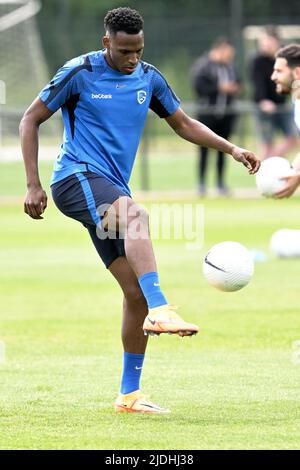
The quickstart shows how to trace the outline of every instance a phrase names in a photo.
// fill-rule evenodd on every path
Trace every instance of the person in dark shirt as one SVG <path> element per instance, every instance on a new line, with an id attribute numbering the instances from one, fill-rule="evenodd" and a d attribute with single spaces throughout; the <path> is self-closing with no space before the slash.
<path id="1" fill-rule="evenodd" d="M 194 89 L 198 98 L 198 108 L 197 118 L 200 122 L 204 123 L 224 138 L 228 139 L 232 131 L 235 118 L 232 106 L 235 98 L 240 93 L 240 86 L 236 71 L 232 63 L 235 55 L 235 48 L 228 39 L 220 38 L 213 44 L 209 53 L 204 55 L 197 59 L 192 68 L 192 77 Z M 206 191 L 206 183 L 208 150 L 206 147 L 199 147 L 199 195 L 205 195 Z M 219 151 L 217 157 L 217 189 L 220 195 L 227 195 L 229 191 L 225 184 L 224 178 L 225 174 L 225 160 L 224 153 Z"/>
<path id="2" fill-rule="evenodd" d="M 257 105 L 256 117 L 258 133 L 262 142 L 261 158 L 265 159 L 271 156 L 285 156 L 290 149 L 297 144 L 297 140 L 296 136 L 291 107 L 286 101 L 286 96 L 277 95 L 275 85 L 271 78 L 275 61 L 275 54 L 280 46 L 280 42 L 278 34 L 275 28 L 267 28 L 259 38 L 259 52 L 250 64 L 250 72 L 253 88 L 254 100 Z M 275 136 L 278 130 L 285 136 L 277 144 L 275 141 Z"/>

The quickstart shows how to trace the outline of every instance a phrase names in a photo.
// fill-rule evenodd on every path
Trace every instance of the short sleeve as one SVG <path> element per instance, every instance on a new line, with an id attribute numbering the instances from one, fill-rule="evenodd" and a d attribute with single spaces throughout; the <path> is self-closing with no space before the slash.
<path id="1" fill-rule="evenodd" d="M 165 118 L 170 116 L 176 112 L 180 105 L 180 101 L 171 88 L 165 79 L 159 71 L 155 69 L 154 71 L 153 82 L 152 96 L 149 108 L 156 113 L 160 118 Z"/>
<path id="2" fill-rule="evenodd" d="M 44 88 L 40 93 L 39 97 L 48 108 L 50 111 L 55 112 L 60 108 L 68 101 L 70 97 L 78 92 L 78 87 L 76 77 L 79 71 L 85 68 L 83 59 L 79 58 L 70 61 L 66 63 L 63 67 L 59 69 L 54 77 Z"/>

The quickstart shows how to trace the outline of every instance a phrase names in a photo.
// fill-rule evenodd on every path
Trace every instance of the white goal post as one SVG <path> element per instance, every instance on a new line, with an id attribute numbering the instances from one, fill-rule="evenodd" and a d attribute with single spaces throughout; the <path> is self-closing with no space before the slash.
<path id="1" fill-rule="evenodd" d="M 273 25 L 277 30 L 280 37 L 284 42 L 295 41 L 300 40 L 300 25 Z M 245 27 L 243 31 L 243 35 L 246 40 L 257 40 L 259 36 L 266 28 L 266 26 L 260 26 L 256 25 L 254 26 L 249 26 Z"/>
<path id="2" fill-rule="evenodd" d="M 266 30 L 266 26 L 254 25 L 248 25 L 243 30 L 243 34 L 245 54 L 247 59 L 255 54 L 256 48 L 256 43 L 262 32 Z M 276 29 L 281 40 L 283 44 L 287 44 L 291 42 L 300 42 L 300 25 L 285 25 L 280 24 L 276 25 L 273 25 Z"/>
<path id="3" fill-rule="evenodd" d="M 26 20 L 35 16 L 41 9 L 41 5 L 40 1 L 36 0 L 23 1 L 21 0 L 0 0 L 0 5 L 15 5 L 19 7 L 14 10 L 3 15 L 0 19 L 0 32 L 4 31 Z"/>
<path id="4" fill-rule="evenodd" d="M 18 136 L 18 128 L 20 119 L 23 113 L 49 79 L 49 73 L 36 20 L 36 16 L 41 9 L 41 2 L 38 0 L 0 0 L 0 81 L 5 92 L 5 103 L 0 105 L 0 127 L 2 131 L 3 142 L 7 138 Z M 54 129 L 58 129 L 57 121 L 46 125 L 42 132 L 53 134 Z"/>

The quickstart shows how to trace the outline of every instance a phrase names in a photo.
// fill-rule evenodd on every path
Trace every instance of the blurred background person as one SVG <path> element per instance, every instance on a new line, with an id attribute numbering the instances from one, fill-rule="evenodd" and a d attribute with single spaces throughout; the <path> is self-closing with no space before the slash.
<path id="1" fill-rule="evenodd" d="M 198 106 L 197 119 L 209 127 L 225 139 L 228 139 L 232 133 L 235 117 L 232 106 L 235 98 L 240 92 L 240 86 L 238 77 L 233 62 L 235 55 L 235 49 L 232 43 L 226 38 L 219 38 L 212 46 L 210 51 L 197 59 L 192 68 L 192 74 L 193 86 L 198 99 Z M 198 190 L 200 195 L 205 195 L 207 188 L 207 179 L 208 149 L 204 147 L 199 147 L 199 166 L 198 170 L 199 184 Z M 229 190 L 225 183 L 225 155 L 221 152 L 217 152 L 216 170 L 217 190 L 220 195 L 229 195 Z"/>
<path id="2" fill-rule="evenodd" d="M 286 96 L 277 94 L 275 84 L 271 79 L 272 74 L 275 61 L 275 54 L 280 47 L 280 39 L 277 31 L 275 27 L 267 27 L 258 39 L 258 52 L 250 64 L 250 76 L 253 88 L 253 97 L 257 107 L 256 116 L 257 130 L 262 143 L 261 158 L 263 160 L 271 156 L 284 156 L 297 144 L 297 140 L 291 107 Z M 274 140 L 279 131 L 285 136 L 278 142 Z"/>

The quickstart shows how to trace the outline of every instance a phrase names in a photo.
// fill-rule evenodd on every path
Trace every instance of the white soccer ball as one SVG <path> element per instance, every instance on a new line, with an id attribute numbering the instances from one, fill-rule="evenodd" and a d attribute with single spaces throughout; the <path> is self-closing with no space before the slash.
<path id="1" fill-rule="evenodd" d="M 256 176 L 256 181 L 257 187 L 261 194 L 266 197 L 273 197 L 276 192 L 282 189 L 286 185 L 286 181 L 279 179 L 295 174 L 295 170 L 291 166 L 288 160 L 284 158 L 275 156 L 277 157 L 271 157 L 263 161 L 259 170 Z"/>
<path id="2" fill-rule="evenodd" d="M 300 230 L 295 230 L 281 229 L 273 234 L 271 241 L 271 249 L 274 254 L 280 258 L 300 258 Z"/>
<path id="3" fill-rule="evenodd" d="M 220 243 L 214 246 L 208 251 L 203 264 L 203 273 L 209 283 L 218 289 L 227 292 L 231 292 L 239 290 L 246 286 L 249 282 L 254 272 L 254 263 L 250 252 L 242 245 L 240 243 L 228 241 Z"/>

